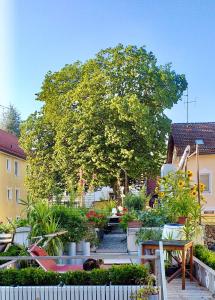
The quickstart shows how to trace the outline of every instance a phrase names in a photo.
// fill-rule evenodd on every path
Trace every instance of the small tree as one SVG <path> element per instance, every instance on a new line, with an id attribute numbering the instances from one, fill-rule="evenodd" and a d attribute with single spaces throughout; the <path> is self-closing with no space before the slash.
<path id="1" fill-rule="evenodd" d="M 10 103 L 8 110 L 6 110 L 5 115 L 4 114 L 3 120 L 0 125 L 2 129 L 19 137 L 20 135 L 20 130 L 21 118 L 20 114 L 16 108 L 12 105 Z"/>

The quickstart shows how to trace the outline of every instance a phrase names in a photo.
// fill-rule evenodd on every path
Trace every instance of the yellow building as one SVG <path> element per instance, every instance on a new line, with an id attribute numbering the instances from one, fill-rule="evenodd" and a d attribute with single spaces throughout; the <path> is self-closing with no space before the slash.
<path id="1" fill-rule="evenodd" d="M 169 138 L 168 148 L 167 163 L 172 163 L 176 165 L 178 164 L 185 149 L 188 144 L 191 148 L 191 155 L 196 149 L 196 144 L 198 144 L 199 150 L 199 164 L 200 182 L 204 183 L 206 187 L 204 193 L 203 192 L 206 202 L 203 207 L 203 211 L 207 218 L 210 217 L 215 221 L 215 122 L 209 122 L 205 123 L 178 123 L 172 124 L 172 129 L 171 134 Z M 187 163 L 187 168 L 193 172 L 193 176 L 192 178 L 194 182 L 197 182 L 197 168 L 196 155 L 192 155 L 189 159 Z"/>
<path id="2" fill-rule="evenodd" d="M 19 204 L 19 199 L 26 199 L 27 194 L 26 189 L 24 184 L 24 180 L 26 168 L 26 164 L 24 151 L 20 148 L 18 142 L 18 138 L 15 136 L 0 129 L 0 221 L 7 221 L 7 218 L 12 219 L 19 218 L 24 207 Z"/>

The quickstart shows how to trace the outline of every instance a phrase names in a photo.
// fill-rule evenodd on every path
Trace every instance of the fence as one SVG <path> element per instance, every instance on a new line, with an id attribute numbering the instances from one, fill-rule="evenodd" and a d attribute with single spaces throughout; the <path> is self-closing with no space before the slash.
<path id="1" fill-rule="evenodd" d="M 141 287 L 139 284 L 135 286 L 36 286 L 38 287 L 30 286 L 24 286 L 12 287 L 0 286 L 0 300 L 131 300 L 131 295 L 138 291 Z M 167 299 L 166 294 L 165 275 L 164 270 L 163 253 L 162 246 L 161 249 L 156 251 L 156 255 L 143 255 L 139 256 L 139 259 L 150 260 L 155 260 L 155 271 L 157 279 L 157 285 L 160 291 L 159 295 L 153 295 L 149 296 L 148 300 L 156 300 L 160 299 L 165 300 Z M 14 263 L 15 261 L 28 260 L 39 260 L 56 259 L 65 260 L 89 258 L 89 257 L 90 256 L 76 255 L 77 256 L 45 256 L 31 257 L 27 256 L 7 257 L 0 257 L 0 260 L 4 260 L 6 261 L 10 260 Z M 124 257 L 132 259 L 138 257 L 134 255 L 99 254 L 92 254 L 90 257 L 95 258 L 104 258 L 121 259 Z M 0 266 L 0 268 L 8 266 L 11 262 L 9 262 Z"/>

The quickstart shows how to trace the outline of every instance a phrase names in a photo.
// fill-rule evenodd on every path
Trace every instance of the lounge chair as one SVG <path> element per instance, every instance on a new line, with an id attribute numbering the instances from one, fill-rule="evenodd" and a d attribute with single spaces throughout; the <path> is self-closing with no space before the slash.
<path id="1" fill-rule="evenodd" d="M 83 270 L 83 265 L 57 265 L 54 259 L 35 259 L 40 266 L 46 271 L 52 271 L 62 273 L 69 271 L 82 270 Z M 42 248 L 38 246 L 33 244 L 28 250 L 29 254 L 33 257 L 42 256 L 49 256 L 46 251 Z"/>

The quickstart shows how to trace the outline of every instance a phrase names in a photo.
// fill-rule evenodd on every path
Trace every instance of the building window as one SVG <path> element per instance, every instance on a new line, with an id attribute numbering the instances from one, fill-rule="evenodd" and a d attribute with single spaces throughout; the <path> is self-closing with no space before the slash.
<path id="1" fill-rule="evenodd" d="M 10 159 L 6 159 L 6 170 L 9 172 L 11 172 L 11 160 Z"/>
<path id="2" fill-rule="evenodd" d="M 204 174 L 200 174 L 200 182 L 204 184 L 205 186 L 205 190 L 203 191 L 207 192 L 211 192 L 210 185 L 210 174 L 206 173 Z"/>
<path id="3" fill-rule="evenodd" d="M 14 170 L 15 176 L 18 176 L 19 174 L 19 168 L 18 161 L 15 161 L 14 164 Z"/>
<path id="4" fill-rule="evenodd" d="M 7 198 L 8 200 L 12 200 L 12 188 L 7 188 Z"/>
<path id="5" fill-rule="evenodd" d="M 19 189 L 15 189 L 15 198 L 17 203 L 19 203 L 20 197 L 20 190 Z"/>

